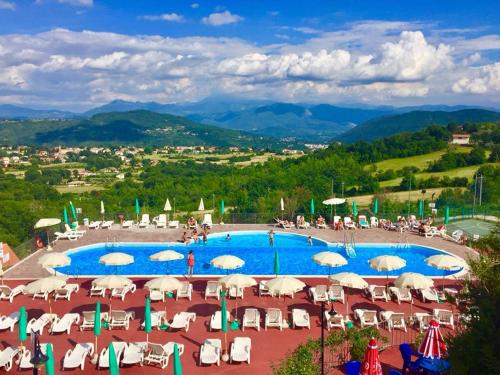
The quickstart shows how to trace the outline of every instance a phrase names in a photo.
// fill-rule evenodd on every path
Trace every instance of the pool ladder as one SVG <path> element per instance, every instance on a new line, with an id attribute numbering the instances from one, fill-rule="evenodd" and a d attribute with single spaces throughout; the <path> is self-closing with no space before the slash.
<path id="1" fill-rule="evenodd" d="M 355 244 L 354 233 L 349 233 L 349 237 L 347 233 L 347 232 L 348 231 L 344 232 L 344 247 L 347 255 L 351 258 L 355 258 L 357 255 L 355 249 Z"/>

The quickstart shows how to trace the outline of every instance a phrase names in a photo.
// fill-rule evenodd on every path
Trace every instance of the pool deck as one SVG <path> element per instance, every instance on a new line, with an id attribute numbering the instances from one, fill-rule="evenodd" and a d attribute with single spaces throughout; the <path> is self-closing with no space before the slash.
<path id="1" fill-rule="evenodd" d="M 156 229 L 152 226 L 145 229 L 134 228 L 126 229 L 121 229 L 118 225 L 114 225 L 112 229 L 87 230 L 86 234 L 76 241 L 60 240 L 53 246 L 53 252 L 63 252 L 74 248 L 98 243 L 113 242 L 175 242 L 180 239 L 185 229 Z M 264 224 L 226 224 L 224 225 L 214 225 L 211 233 L 248 230 L 261 230 L 268 231 L 272 229 L 283 232 L 309 235 L 328 242 L 344 242 L 344 231 L 334 231 L 330 229 L 295 229 L 285 230 Z M 466 259 L 477 255 L 474 251 L 464 246 L 440 237 L 427 238 L 411 232 L 405 232 L 406 239 L 409 243 L 437 248 Z M 34 253 L 4 273 L 4 279 L 25 279 L 38 278 L 51 275 L 48 271 L 44 269 L 37 263 L 39 257 L 46 253 L 45 249 Z M 356 243 L 399 243 L 401 236 L 399 232 L 389 231 L 377 228 L 371 229 L 358 229 L 354 230 Z"/>

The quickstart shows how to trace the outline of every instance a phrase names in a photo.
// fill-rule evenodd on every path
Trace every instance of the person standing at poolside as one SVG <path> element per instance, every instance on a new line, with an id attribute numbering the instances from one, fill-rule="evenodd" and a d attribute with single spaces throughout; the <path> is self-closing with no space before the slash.
<path id="1" fill-rule="evenodd" d="M 195 260 L 194 255 L 192 250 L 190 250 L 187 258 L 188 272 L 188 277 L 192 276 L 193 275 L 194 265 Z"/>
<path id="2" fill-rule="evenodd" d="M 274 231 L 271 229 L 268 234 L 269 236 L 269 244 L 270 246 L 274 246 Z"/>
<path id="3" fill-rule="evenodd" d="M 313 244 L 312 236 L 309 235 L 308 238 L 308 242 L 309 246 L 312 246 Z"/>

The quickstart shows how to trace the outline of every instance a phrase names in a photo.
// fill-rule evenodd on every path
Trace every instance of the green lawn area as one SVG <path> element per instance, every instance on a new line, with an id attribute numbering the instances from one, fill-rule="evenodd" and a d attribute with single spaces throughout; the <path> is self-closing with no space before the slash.
<path id="1" fill-rule="evenodd" d="M 350 197 L 346 199 L 350 205 L 354 199 L 357 204 L 362 207 L 370 206 L 374 195 L 364 195 L 362 196 Z M 403 191 L 399 192 L 388 193 L 385 195 L 391 199 L 403 202 L 408 200 L 409 191 Z M 421 190 L 413 190 L 410 194 L 410 200 L 415 202 L 422 198 Z M 444 188 L 433 188 L 429 189 L 426 189 L 426 199 L 434 193 L 438 196 Z M 465 189 L 464 187 L 459 189 Z"/>
<path id="2" fill-rule="evenodd" d="M 78 186 L 58 185 L 59 186 L 55 186 L 56 190 L 60 193 L 81 193 L 93 191 L 101 191 L 106 189 L 104 186 L 100 185 L 92 185 Z"/>

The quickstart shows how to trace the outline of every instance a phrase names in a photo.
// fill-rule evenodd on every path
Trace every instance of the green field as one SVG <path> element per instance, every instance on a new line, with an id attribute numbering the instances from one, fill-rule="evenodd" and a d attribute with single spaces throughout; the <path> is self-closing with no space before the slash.
<path id="1" fill-rule="evenodd" d="M 371 206 L 374 194 L 368 195 L 358 196 L 347 198 L 347 200 L 351 205 L 353 200 L 355 200 L 358 206 L 365 207 Z M 409 196 L 409 191 L 402 191 L 400 192 L 392 192 L 384 195 L 392 200 L 403 202 L 407 201 Z M 413 190 L 410 194 L 410 201 L 415 202 L 422 198 L 421 190 Z M 430 189 L 426 189 L 426 197 L 430 196 L 435 192 L 437 197 L 445 188 L 432 188 Z M 464 188 L 458 188 L 461 189 L 466 189 Z"/>

